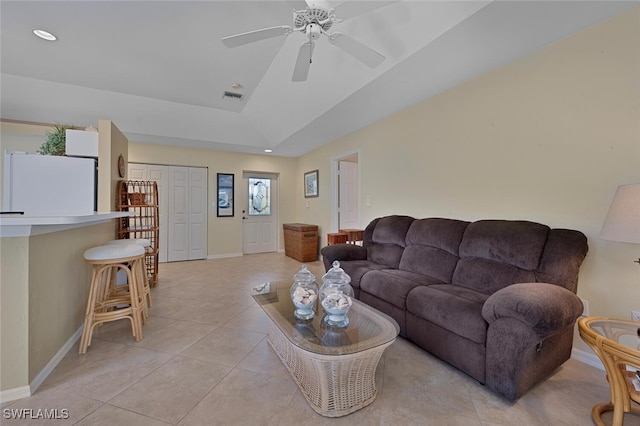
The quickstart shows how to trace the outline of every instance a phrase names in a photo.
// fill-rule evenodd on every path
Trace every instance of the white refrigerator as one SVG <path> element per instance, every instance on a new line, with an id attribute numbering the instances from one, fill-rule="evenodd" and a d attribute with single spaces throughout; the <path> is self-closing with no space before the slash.
<path id="1" fill-rule="evenodd" d="M 96 211 L 97 201 L 97 160 L 93 158 L 82 158 L 61 156 L 39 155 L 5 152 L 4 157 L 2 212 L 22 212 L 26 215 L 33 216 L 74 215 L 91 213 Z"/>

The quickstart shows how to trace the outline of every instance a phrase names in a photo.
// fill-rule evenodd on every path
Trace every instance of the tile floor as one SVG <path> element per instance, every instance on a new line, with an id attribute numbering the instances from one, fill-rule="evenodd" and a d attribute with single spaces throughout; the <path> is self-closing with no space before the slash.
<path id="1" fill-rule="evenodd" d="M 1 424 L 110 425 L 274 425 L 354 424 L 379 425 L 591 425 L 590 409 L 593 405 L 609 399 L 608 387 L 602 371 L 574 360 L 568 361 L 550 378 L 513 404 L 500 399 L 469 377 L 426 353 L 406 340 L 399 339 L 386 350 L 377 371 L 378 398 L 369 406 L 344 418 L 328 419 L 317 415 L 308 405 L 291 377 L 266 342 L 267 318 L 249 295 L 251 287 L 267 281 L 291 278 L 301 266 L 298 262 L 278 252 L 225 259 L 160 264 L 158 286 L 152 290 L 153 304 L 150 320 L 144 327 L 144 340 L 135 343 L 126 320 L 107 324 L 95 335 L 87 355 L 77 355 L 77 343 L 32 397 L 2 404 Z M 6 420 L 7 409 L 68 409 L 69 418 L 61 420 Z M 319 280 L 324 271 L 319 261 L 308 265 Z M 625 425 L 640 425 L 640 416 L 626 415 Z"/>

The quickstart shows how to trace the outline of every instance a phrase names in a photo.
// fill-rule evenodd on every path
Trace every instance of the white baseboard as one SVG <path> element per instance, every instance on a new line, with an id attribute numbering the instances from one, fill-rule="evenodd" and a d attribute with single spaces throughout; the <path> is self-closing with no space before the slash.
<path id="1" fill-rule="evenodd" d="M 572 351 L 571 358 L 589 365 L 604 371 L 604 367 L 602 363 L 598 357 L 593 353 L 584 351 L 580 349 L 573 348 Z"/>
<path id="2" fill-rule="evenodd" d="M 28 386 L 22 386 L 22 387 L 10 389 L 4 391 L 0 391 L 0 403 L 3 403 L 31 396 L 30 387 Z"/>
<path id="3" fill-rule="evenodd" d="M 231 254 L 213 255 L 209 255 L 207 256 L 207 260 L 221 259 L 225 258 L 242 257 L 243 255 L 243 253 L 229 253 Z"/>
<path id="4" fill-rule="evenodd" d="M 228 253 L 230 254 L 214 255 L 209 255 L 207 256 L 207 260 L 220 259 L 237 257 L 241 257 L 245 255 L 242 253 Z M 279 253 L 285 253 L 284 249 L 280 249 L 276 251 Z"/>
<path id="5" fill-rule="evenodd" d="M 36 376 L 29 386 L 24 386 L 17 388 L 5 390 L 0 392 L 0 402 L 7 402 L 31 396 L 51 373 L 68 352 L 81 337 L 83 325 L 80 327 L 65 343 L 54 356 Z"/>

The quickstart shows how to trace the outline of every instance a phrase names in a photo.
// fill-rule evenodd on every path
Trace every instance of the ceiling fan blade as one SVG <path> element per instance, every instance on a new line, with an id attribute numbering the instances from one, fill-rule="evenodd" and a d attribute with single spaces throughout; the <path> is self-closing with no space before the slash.
<path id="1" fill-rule="evenodd" d="M 292 30 L 292 26 L 277 26 L 243 33 L 222 38 L 222 41 L 224 45 L 230 48 L 262 40 L 279 36 L 288 35 Z"/>
<path id="2" fill-rule="evenodd" d="M 379 53 L 352 38 L 341 33 L 335 33 L 329 36 L 329 42 L 337 46 L 353 56 L 370 67 L 374 68 L 381 64 L 384 61 L 385 57 Z"/>
<path id="3" fill-rule="evenodd" d="M 313 9 L 323 9 L 328 11 L 328 10 L 332 9 L 332 6 L 330 2 L 326 0 L 305 0 L 305 2 L 308 8 Z"/>
<path id="4" fill-rule="evenodd" d="M 285 0 L 285 1 L 289 6 L 290 7 L 295 10 L 304 10 L 307 6 L 306 2 L 303 0 Z"/>
<path id="5" fill-rule="evenodd" d="M 346 1 L 335 6 L 336 15 L 342 20 L 350 19 L 356 16 L 362 15 L 390 4 L 397 3 L 399 0 L 379 1 L 363 1 L 352 0 Z"/>
<path id="6" fill-rule="evenodd" d="M 306 81 L 310 67 L 314 46 L 314 42 L 304 42 L 300 47 L 297 58 L 296 63 L 292 77 L 292 81 L 297 82 Z"/>

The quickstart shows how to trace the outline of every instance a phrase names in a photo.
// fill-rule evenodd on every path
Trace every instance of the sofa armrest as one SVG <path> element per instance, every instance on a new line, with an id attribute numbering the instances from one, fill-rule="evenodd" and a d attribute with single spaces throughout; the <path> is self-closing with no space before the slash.
<path id="1" fill-rule="evenodd" d="M 537 332 L 545 334 L 559 330 L 573 324 L 582 313 L 583 307 L 581 300 L 572 292 L 558 285 L 546 283 L 517 283 L 497 291 L 486 300 L 482 310 L 483 317 L 489 324 L 500 318 L 510 317 L 521 321 L 531 327 Z"/>
<path id="2" fill-rule="evenodd" d="M 326 246 L 321 249 L 321 253 L 323 257 L 323 261 L 326 270 L 329 270 L 335 260 L 340 261 L 363 260 L 367 260 L 367 250 L 362 246 L 351 244 L 335 244 Z"/>

